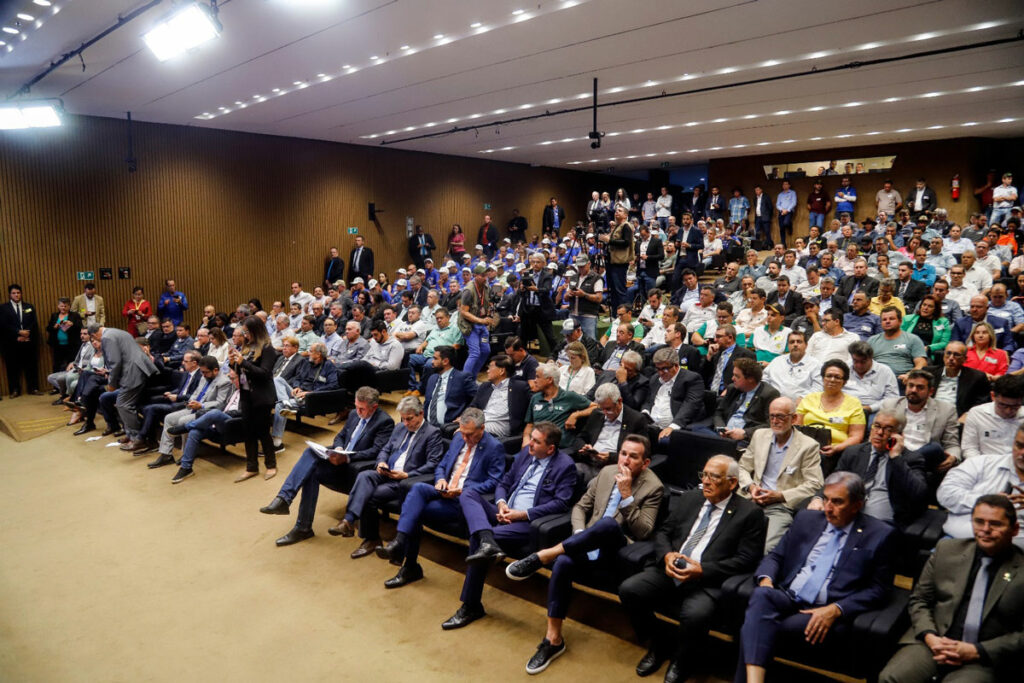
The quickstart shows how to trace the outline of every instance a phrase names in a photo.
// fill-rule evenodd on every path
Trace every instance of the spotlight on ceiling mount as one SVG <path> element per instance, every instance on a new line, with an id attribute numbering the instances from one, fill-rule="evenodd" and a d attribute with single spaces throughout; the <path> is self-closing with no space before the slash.
<path id="1" fill-rule="evenodd" d="M 63 111 L 62 103 L 58 100 L 35 100 L 33 101 L 24 101 L 14 104 L 0 106 L 0 130 L 15 130 L 31 128 L 57 127 L 62 125 L 61 115 Z"/>
<path id="2" fill-rule="evenodd" d="M 197 2 L 193 2 L 175 11 L 163 19 L 153 28 L 143 36 L 143 40 L 160 61 L 166 61 L 219 36 L 222 26 L 217 17 L 217 7 L 216 0 L 212 0 L 210 7 Z"/>

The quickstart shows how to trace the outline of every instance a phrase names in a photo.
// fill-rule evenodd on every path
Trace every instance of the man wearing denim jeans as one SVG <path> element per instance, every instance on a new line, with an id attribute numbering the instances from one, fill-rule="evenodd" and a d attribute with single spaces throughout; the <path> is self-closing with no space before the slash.
<path id="1" fill-rule="evenodd" d="M 603 297 L 604 286 L 600 275 L 593 271 L 588 255 L 581 254 L 574 260 L 579 274 L 569 282 L 569 286 L 564 297 L 571 300 L 570 309 L 573 320 L 585 335 L 595 340 L 597 339 L 597 318 L 599 314 Z"/>
<path id="2" fill-rule="evenodd" d="M 807 206 L 809 214 L 809 227 L 812 226 L 823 228 L 825 214 L 831 209 L 832 204 L 831 200 L 823 189 L 823 185 L 820 180 L 816 180 L 813 185 L 813 189 L 808 196 Z"/>
<path id="3" fill-rule="evenodd" d="M 474 269 L 474 276 L 472 285 L 465 287 L 460 296 L 458 326 L 466 342 L 468 354 L 463 370 L 475 379 L 481 368 L 490 356 L 490 347 L 489 343 L 490 327 L 494 322 L 491 316 L 492 309 L 487 282 L 487 266 L 479 262 Z"/>
<path id="4" fill-rule="evenodd" d="M 197 450 L 201 441 L 214 435 L 218 426 L 222 425 L 232 418 L 242 416 L 239 408 L 240 394 L 238 386 L 238 377 L 234 370 L 229 370 L 229 377 L 234 388 L 225 405 L 223 410 L 211 410 L 194 420 L 182 425 L 168 428 L 167 433 L 171 437 L 181 434 L 188 433 L 183 449 L 178 471 L 172 479 L 172 484 L 177 484 L 194 475 L 193 464 Z"/>

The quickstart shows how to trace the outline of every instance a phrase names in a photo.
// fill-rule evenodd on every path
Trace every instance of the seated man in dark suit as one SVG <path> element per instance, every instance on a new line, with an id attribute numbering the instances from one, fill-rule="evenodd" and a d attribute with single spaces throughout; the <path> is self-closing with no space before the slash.
<path id="1" fill-rule="evenodd" d="M 181 362 L 181 371 L 175 373 L 176 389 L 163 394 L 142 407 L 143 421 L 139 431 L 138 445 L 133 447 L 133 454 L 137 456 L 156 450 L 158 446 L 155 435 L 161 421 L 166 415 L 179 410 L 189 402 L 198 387 L 202 378 L 199 368 L 199 362 L 202 357 L 195 349 L 185 352 Z"/>
<path id="2" fill-rule="evenodd" d="M 776 282 L 777 287 L 776 291 L 771 292 L 767 297 L 766 304 L 775 306 L 783 314 L 786 325 L 790 325 L 796 317 L 803 314 L 803 297 L 792 288 L 788 276 L 784 275 L 780 275 Z"/>
<path id="3" fill-rule="evenodd" d="M 166 318 L 161 321 L 159 330 L 149 337 L 151 351 L 153 355 L 159 357 L 162 362 L 177 338 L 175 332 L 175 323 L 171 320 Z"/>
<path id="4" fill-rule="evenodd" d="M 514 336 L 507 339 L 505 343 L 505 349 L 506 353 L 512 359 L 515 364 L 514 370 L 512 374 L 512 378 L 527 382 L 533 380 L 539 363 L 536 357 L 532 356 L 527 350 L 523 342 L 519 337 Z"/>
<path id="5" fill-rule="evenodd" d="M 608 465 L 614 462 L 614 456 L 618 454 L 625 439 L 631 434 L 644 434 L 647 429 L 647 421 L 644 415 L 625 405 L 617 385 L 610 383 L 599 386 L 595 393 L 595 404 L 570 416 L 573 425 L 578 424 L 581 419 L 587 418 L 574 444 L 573 453 L 577 469 L 585 481 L 589 481 Z"/>
<path id="6" fill-rule="evenodd" d="M 451 346 L 441 346 L 434 350 L 432 364 L 433 372 L 429 377 L 426 385 L 425 412 L 427 421 L 440 429 L 445 425 L 456 420 L 470 403 L 477 392 L 476 378 L 465 372 L 455 369 L 456 349 Z"/>
<path id="7" fill-rule="evenodd" d="M 763 368 L 757 361 L 746 358 L 738 358 L 733 363 L 732 381 L 723 395 L 719 396 L 715 412 L 711 419 L 711 426 L 701 425 L 698 429 L 711 432 L 736 441 L 744 446 L 748 443 L 754 431 L 768 426 L 768 409 L 771 402 L 779 396 L 779 392 L 772 386 L 762 382 Z"/>
<path id="8" fill-rule="evenodd" d="M 965 366 L 967 347 L 963 342 L 949 342 L 943 352 L 943 365 L 930 366 L 924 369 L 931 373 L 936 380 L 932 383 L 935 388 L 934 398 L 954 403 L 961 423 L 965 420 L 968 411 L 973 407 L 990 401 L 991 384 L 986 374 L 979 370 Z"/>
<path id="9" fill-rule="evenodd" d="M 621 323 L 615 331 L 615 338 L 608 341 L 602 349 L 600 357 L 592 365 L 596 371 L 615 371 L 620 366 L 624 354 L 630 351 L 644 353 L 644 347 L 634 340 L 634 327 L 629 324 Z"/>
<path id="10" fill-rule="evenodd" d="M 695 346 L 686 342 L 688 335 L 688 330 L 682 322 L 669 323 L 665 328 L 666 347 L 675 350 L 679 357 L 681 368 L 694 372 L 699 375 L 703 372 L 704 362 L 699 349 Z"/>
<path id="11" fill-rule="evenodd" d="M 181 366 L 186 352 L 195 349 L 195 341 L 190 332 L 190 326 L 185 323 L 180 323 L 175 328 L 175 338 L 167 352 L 163 356 L 163 360 L 166 366 L 175 369 Z"/>
<path id="12" fill-rule="evenodd" d="M 776 640 L 780 631 L 804 633 L 806 641 L 812 645 L 820 643 L 834 630 L 838 639 L 860 613 L 881 607 L 892 585 L 893 577 L 890 560 L 898 534 L 893 527 L 864 513 L 865 487 L 860 477 L 850 472 L 836 472 L 826 478 L 824 492 L 824 512 L 804 511 L 798 514 L 783 539 L 762 561 L 754 574 L 758 583 L 749 602 L 741 631 L 740 658 L 737 679 L 755 683 L 764 683 L 766 665 L 771 661 Z"/>
<path id="13" fill-rule="evenodd" d="M 647 399 L 650 386 L 648 377 L 639 372 L 643 365 L 643 357 L 641 353 L 628 350 L 623 356 L 617 370 L 601 372 L 597 377 L 595 385 L 588 394 L 588 398 L 594 401 L 597 389 L 606 384 L 611 384 L 617 386 L 624 403 L 631 408 L 638 411 L 642 408 Z"/>
<path id="14" fill-rule="evenodd" d="M 654 534 L 655 555 L 644 571 L 625 580 L 619 587 L 619 596 L 640 641 L 648 643 L 649 649 L 636 667 L 637 675 L 648 676 L 656 672 L 666 660 L 672 661 L 664 679 L 673 682 L 687 680 L 707 638 L 709 625 L 721 595 L 721 585 L 729 577 L 751 571 L 761 557 L 765 539 L 764 513 L 755 505 L 737 494 L 739 468 L 737 462 L 728 456 L 719 455 L 708 459 L 701 474 L 702 488 L 689 490 L 672 501 L 669 515 Z M 655 617 L 656 610 L 678 618 L 679 624 L 670 634 L 667 626 Z"/>
<path id="15" fill-rule="evenodd" d="M 387 443 L 394 426 L 394 420 L 379 408 L 379 391 L 371 387 L 362 387 L 355 393 L 355 410 L 349 416 L 344 427 L 337 435 L 324 459 L 311 448 L 305 449 L 271 504 L 259 509 L 264 514 L 289 515 L 289 506 L 301 489 L 303 494 L 295 526 L 286 534 L 275 542 L 279 547 L 293 544 L 313 536 L 312 524 L 321 481 L 342 489 L 354 476 L 347 463 L 374 460 Z"/>
<path id="16" fill-rule="evenodd" d="M 685 428 L 705 417 L 704 399 L 704 385 L 699 375 L 691 371 L 679 368 L 678 352 L 669 348 L 663 348 L 654 353 L 653 363 L 657 373 L 657 380 L 652 382 L 652 386 L 642 410 L 654 423 L 650 431 L 658 441 L 667 440 L 672 432 Z"/>
<path id="17" fill-rule="evenodd" d="M 440 430 L 425 421 L 422 404 L 416 397 L 406 396 L 396 406 L 402 422 L 395 426 L 387 443 L 376 457 L 376 467 L 359 472 L 349 494 L 346 513 L 338 525 L 329 529 L 329 534 L 350 537 L 354 535 L 357 520 L 362 544 L 350 554 L 354 560 L 370 554 L 380 545 L 378 508 L 384 504 L 404 498 L 409 489 L 400 483 L 408 478 L 434 472 L 444 453 Z"/>
<path id="18" fill-rule="evenodd" d="M 468 490 L 458 499 L 470 534 L 466 574 L 460 599 L 462 603 L 454 615 L 441 625 L 446 630 L 461 628 L 485 615 L 482 603 L 482 594 L 487 572 L 492 562 L 505 556 L 505 550 L 520 555 L 529 545 L 532 520 L 569 511 L 577 480 L 574 461 L 558 449 L 562 434 L 558 426 L 550 422 L 538 422 L 533 426 L 529 446 L 521 450 L 498 484 L 494 495 L 495 503 L 484 499 L 479 490 Z"/>
<path id="19" fill-rule="evenodd" d="M 470 405 L 483 411 L 486 419 L 485 430 L 497 438 L 516 437 L 522 432 L 531 394 L 527 382 L 510 378 L 515 364 L 504 354 L 498 354 L 491 359 L 487 368 L 487 382 L 479 386 Z M 456 423 L 448 423 L 443 430 L 449 439 L 457 427 Z"/>
<path id="20" fill-rule="evenodd" d="M 398 588 L 423 578 L 423 571 L 417 560 L 423 523 L 453 522 L 464 518 L 459 500 L 465 492 L 472 491 L 484 494 L 494 491 L 505 469 L 505 454 L 501 443 L 485 431 L 485 417 L 481 410 L 468 407 L 459 419 L 460 425 L 444 458 L 435 470 L 433 483 L 419 482 L 413 486 L 403 503 L 395 538 L 387 544 L 376 549 L 377 556 L 399 566 L 399 572 L 384 584 L 388 589 Z"/>
<path id="21" fill-rule="evenodd" d="M 732 324 L 717 326 L 714 336 L 714 341 L 708 347 L 708 358 L 703 367 L 704 382 L 706 387 L 717 394 L 721 394 L 733 377 L 733 362 L 739 358 L 749 358 L 756 361 L 756 354 L 753 350 L 741 347 L 736 344 L 736 329 Z"/>
<path id="22" fill-rule="evenodd" d="M 1019 681 L 1024 660 L 1024 552 L 1012 543 L 1019 530 L 1017 511 L 1009 498 L 999 493 L 978 497 L 972 512 L 973 539 L 948 539 L 940 541 L 928 560 L 910 598 L 911 628 L 901 640 L 902 647 L 883 669 L 879 678 L 880 683 L 927 683 L 944 679 L 948 681 Z"/>
<path id="23" fill-rule="evenodd" d="M 548 589 L 548 614 L 546 635 L 527 665 L 527 672 L 533 675 L 540 672 L 565 651 L 562 628 L 573 592 L 572 584 L 575 573 L 614 572 L 617 555 L 620 548 L 632 542 L 644 540 L 653 532 L 664 490 L 661 480 L 648 468 L 651 456 L 650 441 L 636 433 L 625 436 L 616 461 L 603 468 L 598 476 L 591 480 L 584 495 L 573 508 L 571 517 L 573 533 L 568 539 L 552 547 L 543 549 L 511 564 L 506 569 L 506 575 L 513 580 L 524 580 L 544 566 L 553 564 Z"/>
<path id="24" fill-rule="evenodd" d="M 337 366 L 328 360 L 326 346 L 321 342 L 314 342 L 309 349 L 309 358 L 303 363 L 299 364 L 299 368 L 291 380 L 292 390 L 290 398 L 280 402 L 276 408 L 277 412 L 285 418 L 293 417 L 305 405 L 305 398 L 308 394 L 313 393 L 334 390 L 338 388 L 338 373 Z M 274 435 L 278 440 L 283 433 Z"/>

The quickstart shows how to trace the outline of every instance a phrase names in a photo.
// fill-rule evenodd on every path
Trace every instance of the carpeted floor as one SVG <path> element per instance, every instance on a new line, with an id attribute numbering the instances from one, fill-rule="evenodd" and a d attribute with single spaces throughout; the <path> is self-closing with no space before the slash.
<path id="1" fill-rule="evenodd" d="M 65 426 L 70 414 L 50 405 L 55 397 L 50 395 L 38 396 L 23 395 L 15 399 L 7 398 L 0 402 L 0 431 L 5 433 L 16 441 L 27 441 Z"/>

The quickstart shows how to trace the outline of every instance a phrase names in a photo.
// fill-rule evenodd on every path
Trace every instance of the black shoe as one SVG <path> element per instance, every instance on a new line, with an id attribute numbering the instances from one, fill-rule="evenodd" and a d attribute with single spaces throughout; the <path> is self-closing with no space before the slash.
<path id="1" fill-rule="evenodd" d="M 51 403 L 51 405 L 55 406 L 59 406 L 64 404 L 64 397 L 61 397 Z"/>
<path id="2" fill-rule="evenodd" d="M 76 436 L 84 434 L 96 430 L 96 425 L 90 422 L 84 422 L 80 428 L 73 433 Z"/>
<path id="3" fill-rule="evenodd" d="M 294 544 L 312 537 L 315 535 L 312 529 L 303 529 L 296 526 L 291 529 L 285 536 L 277 539 L 275 543 L 279 547 L 281 547 Z"/>
<path id="4" fill-rule="evenodd" d="M 526 672 L 532 675 L 537 674 L 545 670 L 550 664 L 555 659 L 564 653 L 566 649 L 565 641 L 558 645 L 552 645 L 547 638 L 542 640 L 535 653 L 530 659 L 526 667 Z"/>
<path id="5" fill-rule="evenodd" d="M 166 430 L 168 434 L 173 436 L 182 435 L 189 431 L 187 427 L 183 425 L 177 425 L 170 427 Z"/>
<path id="6" fill-rule="evenodd" d="M 275 454 L 283 452 L 288 447 L 284 444 L 282 443 L 274 446 L 274 450 Z"/>
<path id="7" fill-rule="evenodd" d="M 469 607 L 464 603 L 456 612 L 455 614 L 446 621 L 442 623 L 442 629 L 447 630 L 452 630 L 464 627 L 477 620 L 487 615 L 482 606 L 473 607 Z"/>
<path id="8" fill-rule="evenodd" d="M 504 558 L 505 556 L 500 547 L 493 543 L 485 542 L 479 546 L 476 552 L 466 557 L 467 564 L 472 564 L 483 563 Z"/>
<path id="9" fill-rule="evenodd" d="M 543 564 L 536 553 L 533 553 L 524 558 L 511 563 L 506 568 L 506 574 L 508 578 L 518 581 L 524 580 L 542 568 Z"/>
<path id="10" fill-rule="evenodd" d="M 126 433 L 125 432 L 123 428 L 118 427 L 116 431 L 114 431 L 112 435 L 116 437 L 124 437 Z"/>
<path id="11" fill-rule="evenodd" d="M 150 453 L 158 449 L 158 444 L 154 442 L 150 441 L 145 441 L 139 447 L 134 450 L 132 454 L 134 457 L 138 457 L 142 455 Z"/>
<path id="12" fill-rule="evenodd" d="M 423 578 L 423 570 L 419 563 L 408 566 L 403 565 L 395 576 L 385 581 L 384 584 L 386 588 L 391 589 L 402 587 L 408 584 Z"/>
<path id="13" fill-rule="evenodd" d="M 187 468 L 179 467 L 177 472 L 170 482 L 173 484 L 177 484 L 194 475 L 194 470 L 191 468 Z M 173 463 L 173 458 L 171 458 L 171 459 Z"/>
<path id="14" fill-rule="evenodd" d="M 101 436 L 105 437 L 113 435 L 117 432 L 116 428 L 111 427 L 108 425 L 101 434 Z"/>
<path id="15" fill-rule="evenodd" d="M 677 683 L 681 681 L 685 681 L 689 675 L 683 671 L 678 662 L 674 661 L 668 665 L 664 679 L 665 683 Z"/>
<path id="16" fill-rule="evenodd" d="M 279 496 L 277 496 L 269 505 L 262 507 L 259 511 L 264 514 L 283 515 L 289 515 L 289 503 Z"/>
<path id="17" fill-rule="evenodd" d="M 638 676 L 645 677 L 657 672 L 661 667 L 666 658 L 661 657 L 653 648 L 644 655 L 636 667 L 636 672 Z"/>
<path id="18" fill-rule="evenodd" d="M 175 459 L 173 455 L 161 453 L 155 460 L 147 464 L 148 469 L 154 469 L 162 467 L 166 465 L 171 465 L 175 463 Z"/>
<path id="19" fill-rule="evenodd" d="M 13 390 L 15 391 L 11 391 L 9 398 L 14 399 L 12 398 L 16 398 L 21 394 L 20 390 Z"/>
<path id="20" fill-rule="evenodd" d="M 404 548 L 397 541 L 393 540 L 386 544 L 376 548 L 375 552 L 379 558 L 389 560 L 391 564 L 398 566 L 402 566 L 404 558 Z"/>
<path id="21" fill-rule="evenodd" d="M 36 389 L 29 391 L 28 394 L 34 396 L 39 396 L 44 395 L 44 392 L 40 390 Z"/>
<path id="22" fill-rule="evenodd" d="M 52 389 L 49 393 L 49 395 L 56 395 L 60 394 L 60 391 L 56 389 Z"/>

